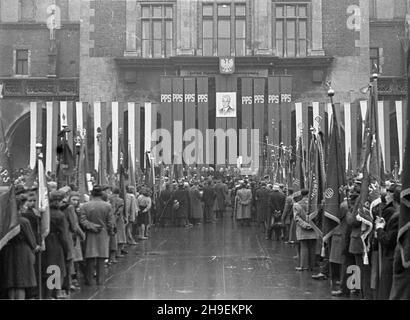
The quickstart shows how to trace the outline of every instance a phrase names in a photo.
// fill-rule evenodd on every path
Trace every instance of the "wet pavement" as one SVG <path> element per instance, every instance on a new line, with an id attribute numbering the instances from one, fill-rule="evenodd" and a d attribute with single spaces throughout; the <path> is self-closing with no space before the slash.
<path id="1" fill-rule="evenodd" d="M 295 251 L 291 245 L 278 241 L 264 240 L 264 234 L 256 226 L 244 227 L 234 223 L 228 212 L 226 217 L 215 224 L 202 224 L 191 228 L 173 227 L 152 227 L 150 239 L 143 241 L 139 241 L 137 245 L 127 247 L 129 253 L 117 263 L 108 267 L 106 281 L 103 286 L 83 287 L 80 291 L 71 295 L 73 299 L 226 299 L 341 299 L 330 297 L 330 281 L 319 281 L 311 279 L 311 271 L 295 272 L 296 262 L 293 258 Z"/>

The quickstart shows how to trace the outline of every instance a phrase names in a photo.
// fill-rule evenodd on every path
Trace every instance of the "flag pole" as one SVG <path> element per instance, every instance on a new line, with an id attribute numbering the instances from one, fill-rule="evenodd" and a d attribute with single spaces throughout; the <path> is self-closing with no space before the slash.
<path id="1" fill-rule="evenodd" d="M 42 262 L 41 258 L 42 256 L 42 252 L 38 250 L 37 254 L 38 260 L 38 271 L 37 269 L 38 275 L 38 299 L 42 301 Z M 41 152 L 42 147 L 42 143 L 37 143 L 36 146 L 37 163 L 37 167 L 38 169 L 40 164 L 40 160 L 43 156 Z M 36 232 L 37 232 L 38 239 L 42 239 L 41 228 L 41 216 L 39 219 L 37 216 L 37 228 Z M 39 181 L 39 175 L 40 171 L 37 169 L 37 181 Z M 39 203 L 37 203 L 37 208 L 39 213 L 41 212 L 39 207 Z M 40 190 L 38 190 L 39 194 Z"/>

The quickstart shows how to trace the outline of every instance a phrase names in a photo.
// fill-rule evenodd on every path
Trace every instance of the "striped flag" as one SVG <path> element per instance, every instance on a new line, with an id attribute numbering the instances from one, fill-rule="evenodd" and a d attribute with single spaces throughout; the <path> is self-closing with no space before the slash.
<path id="1" fill-rule="evenodd" d="M 9 153 L 5 136 L 2 122 L 0 117 L 0 171 L 1 175 L 0 182 L 0 249 L 7 244 L 9 240 L 10 240 L 20 232 L 20 227 L 18 217 L 17 205 L 15 195 L 15 193 L 9 158 Z"/>
<path id="2" fill-rule="evenodd" d="M 50 231 L 50 211 L 49 206 L 48 191 L 46 181 L 46 177 L 42 157 L 39 157 L 37 166 L 38 172 L 38 191 L 37 189 L 38 197 L 38 203 L 37 201 L 39 211 L 42 212 L 41 217 L 41 229 L 42 249 L 44 252 L 45 248 L 45 239 L 48 235 Z"/>

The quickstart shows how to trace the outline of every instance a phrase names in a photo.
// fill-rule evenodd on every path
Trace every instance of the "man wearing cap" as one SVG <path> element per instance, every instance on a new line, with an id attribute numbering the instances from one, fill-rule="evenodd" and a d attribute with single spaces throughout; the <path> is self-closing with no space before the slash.
<path id="1" fill-rule="evenodd" d="M 159 197 L 159 205 L 160 213 L 158 218 L 160 226 L 166 226 L 170 224 L 172 220 L 172 208 L 171 197 L 172 199 L 171 184 L 166 182 L 164 190 L 161 191 Z"/>
<path id="2" fill-rule="evenodd" d="M 203 195 L 202 200 L 204 203 L 204 222 L 207 223 L 215 223 L 215 220 L 213 211 L 213 207 L 216 196 L 215 190 L 212 186 L 212 181 L 208 180 L 205 184 L 203 191 Z"/>
<path id="3" fill-rule="evenodd" d="M 105 278 L 104 260 L 109 258 L 109 235 L 113 233 L 114 229 L 114 217 L 111 205 L 105 201 L 103 199 L 104 194 L 101 186 L 95 185 L 91 193 L 92 199 L 80 208 L 82 218 L 80 223 L 86 231 L 85 255 L 86 263 L 86 285 L 92 285 L 95 268 L 97 272 L 97 285 L 103 285 Z"/>
<path id="4" fill-rule="evenodd" d="M 266 233 L 266 239 L 271 239 L 272 233 L 275 229 L 275 239 L 279 239 L 280 228 L 276 224 L 274 230 L 274 226 L 272 222 L 276 222 L 280 221 L 282 215 L 286 200 L 286 196 L 280 191 L 280 187 L 277 185 L 275 185 L 271 194 L 270 202 L 271 208 L 271 214 L 267 216 L 266 225 L 267 226 Z"/>
<path id="5" fill-rule="evenodd" d="M 268 190 L 265 182 L 261 182 L 261 187 L 256 190 L 255 201 L 256 199 L 256 207 L 257 217 L 258 227 L 262 224 L 264 228 L 264 232 L 268 232 L 267 231 L 268 226 L 266 226 L 266 222 L 268 217 L 270 217 L 270 194 L 269 190 Z"/>
<path id="6" fill-rule="evenodd" d="M 185 188 L 183 183 L 178 184 L 178 189 L 174 192 L 173 197 L 173 203 L 177 203 L 179 205 L 174 206 L 174 213 L 176 221 L 176 225 L 179 226 L 183 226 L 188 227 L 193 226 L 189 223 L 188 219 L 189 209 L 189 196 L 188 192 Z"/>

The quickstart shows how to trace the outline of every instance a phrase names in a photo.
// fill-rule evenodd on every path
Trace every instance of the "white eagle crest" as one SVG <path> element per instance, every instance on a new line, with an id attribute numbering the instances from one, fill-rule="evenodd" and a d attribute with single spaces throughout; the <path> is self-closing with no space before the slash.
<path id="1" fill-rule="evenodd" d="M 224 72 L 232 72 L 233 70 L 234 62 L 232 58 L 223 58 L 220 63 L 221 67 L 221 70 Z"/>

